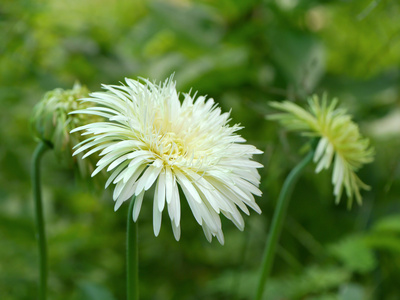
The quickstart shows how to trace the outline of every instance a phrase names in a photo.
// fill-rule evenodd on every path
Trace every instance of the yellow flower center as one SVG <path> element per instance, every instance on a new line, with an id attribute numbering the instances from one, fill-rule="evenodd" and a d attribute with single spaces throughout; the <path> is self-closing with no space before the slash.
<path id="1" fill-rule="evenodd" d="M 168 132 L 162 135 L 158 135 L 157 140 L 157 147 L 156 151 L 160 158 L 164 160 L 164 162 L 170 164 L 178 160 L 185 154 L 184 144 L 181 138 L 180 138 L 173 132 Z"/>

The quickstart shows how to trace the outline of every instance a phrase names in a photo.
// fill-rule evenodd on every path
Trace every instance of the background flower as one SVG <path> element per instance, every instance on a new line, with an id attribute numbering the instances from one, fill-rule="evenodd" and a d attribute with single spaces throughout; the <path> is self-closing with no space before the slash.
<path id="1" fill-rule="evenodd" d="M 68 113 L 78 109 L 83 109 L 91 106 L 91 103 L 84 103 L 77 100 L 88 96 L 89 91 L 86 87 L 76 83 L 71 90 L 66 90 L 59 88 L 53 90 L 46 93 L 41 101 L 34 107 L 31 119 L 31 127 L 36 138 L 49 144 L 54 150 L 54 152 L 60 162 L 70 167 L 77 166 L 78 172 L 82 178 L 87 178 L 94 169 L 94 163 L 92 160 L 82 161 L 82 155 L 76 157 L 72 157 L 72 148 L 83 140 L 79 134 L 69 133 L 72 129 L 85 124 L 103 119 L 99 116 L 81 115 L 72 115 Z"/>
<path id="2" fill-rule="evenodd" d="M 145 191 L 154 185 L 153 216 L 153 224 L 155 236 L 159 234 L 163 209 L 167 206 L 175 238 L 179 241 L 181 212 L 180 206 L 179 185 L 197 221 L 201 225 L 208 240 L 215 235 L 222 244 L 224 241 L 219 214 L 222 213 L 240 229 L 244 229 L 244 221 L 237 207 L 249 215 L 246 205 L 261 213 L 253 195 L 261 196 L 261 192 L 258 188 L 260 177 L 256 169 L 263 166 L 251 160 L 253 154 L 263 153 L 253 146 L 244 144 L 245 140 L 235 133 L 241 128 L 237 125 L 228 126 L 229 114 L 221 112 L 213 100 L 184 94 L 184 99 L 181 104 L 172 77 L 162 84 L 156 85 L 147 80 L 137 81 L 126 78 L 126 85 L 116 86 L 104 85 L 106 92 L 93 93 L 82 102 L 96 103 L 96 106 L 73 112 L 77 114 L 87 114 L 107 118 L 108 122 L 97 122 L 76 128 L 72 132 L 84 130 L 83 134 L 91 136 L 78 145 L 77 154 L 92 148 L 84 157 L 98 151 L 102 157 L 98 162 L 92 176 L 106 168 L 111 174 L 106 184 L 115 183 L 113 197 L 116 202 L 115 210 L 119 208 L 123 202 L 136 195 L 133 218 L 136 222 L 140 211 Z"/>
<path id="3" fill-rule="evenodd" d="M 325 94 L 320 104 L 319 97 L 315 95 L 308 100 L 309 106 L 309 112 L 299 106 L 289 101 L 280 102 L 272 102 L 271 106 L 285 112 L 286 113 L 275 114 L 268 118 L 279 121 L 283 126 L 292 131 L 300 131 L 303 135 L 320 138 L 314 156 L 314 161 L 317 165 L 316 169 L 316 173 L 329 168 L 333 162 L 332 182 L 334 186 L 334 193 L 337 204 L 340 200 L 344 186 L 348 199 L 348 206 L 351 207 L 354 196 L 357 202 L 361 204 L 360 188 L 365 189 L 370 188 L 360 180 L 355 172 L 365 164 L 371 162 L 373 159 L 374 150 L 369 146 L 369 140 L 361 136 L 357 124 L 354 123 L 344 109 L 336 108 L 337 102 L 335 98 L 329 105 Z"/>

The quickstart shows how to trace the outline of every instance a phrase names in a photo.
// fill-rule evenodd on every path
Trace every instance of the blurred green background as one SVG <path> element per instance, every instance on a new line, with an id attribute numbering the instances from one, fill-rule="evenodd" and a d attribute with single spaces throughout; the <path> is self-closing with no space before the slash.
<path id="1" fill-rule="evenodd" d="M 307 95 L 326 92 L 332 97 L 338 97 L 342 107 L 348 108 L 364 135 L 370 138 L 376 150 L 375 162 L 364 167 L 359 175 L 373 190 L 363 193 L 364 205 L 346 209 L 346 199 L 335 206 L 329 172 L 317 174 L 310 165 L 295 189 L 280 242 L 272 280 L 267 286 L 266 299 L 336 299 L 347 300 L 370 299 L 400 299 L 400 164 L 400 2 L 391 0 L 349 0 L 345 1 L 299 0 L 256 1 L 208 0 L 141 1 L 137 0 L 1 0 L 0 7 L 0 299 L 35 299 L 38 263 L 29 172 L 31 156 L 36 144 L 29 129 L 29 120 L 32 109 L 46 91 L 59 87 L 69 89 L 77 80 L 93 91 L 101 89 L 101 83 L 116 84 L 126 77 L 146 77 L 162 81 L 174 72 L 179 91 L 186 92 L 192 89 L 215 99 L 226 112 L 232 108 L 232 123 L 242 123 L 241 135 L 265 153 L 255 158 L 263 163 L 261 188 L 264 195 L 257 201 L 264 214 L 247 217 L 245 231 L 241 232 L 224 219 L 225 246 L 215 240 L 209 245 L 187 206 L 183 205 L 182 235 L 180 243 L 174 240 L 168 218 L 164 218 L 160 236 L 155 239 L 152 228 L 152 205 L 144 204 L 140 217 L 140 278 L 142 299 L 250 299 L 255 287 L 257 273 L 276 199 L 285 176 L 302 157 L 303 137 L 287 133 L 264 117 L 274 111 L 268 107 L 268 101 L 288 99 L 303 105 Z M 43 188 L 49 248 L 49 299 L 108 300 L 125 298 L 125 228 L 127 204 L 114 213 L 110 192 L 90 191 L 75 181 L 72 172 L 59 164 L 51 152 L 43 160 Z"/>

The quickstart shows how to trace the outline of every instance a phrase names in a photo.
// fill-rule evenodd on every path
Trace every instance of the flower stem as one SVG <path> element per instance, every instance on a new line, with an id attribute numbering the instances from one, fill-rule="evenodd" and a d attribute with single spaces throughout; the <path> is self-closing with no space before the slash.
<path id="1" fill-rule="evenodd" d="M 131 199 L 128 211 L 127 222 L 127 262 L 126 260 L 127 268 L 127 300 L 139 300 L 139 287 L 138 264 L 138 221 L 134 222 L 132 218 L 135 199 L 135 196 Z"/>
<path id="2" fill-rule="evenodd" d="M 31 176 L 33 192 L 34 201 L 35 205 L 36 225 L 39 255 L 39 270 L 40 274 L 39 283 L 39 300 L 46 300 L 47 280 L 47 250 L 45 230 L 45 223 L 43 215 L 43 209 L 41 191 L 40 164 L 41 159 L 46 150 L 50 149 L 49 145 L 44 142 L 40 142 L 36 148 L 32 158 L 32 163 Z"/>
<path id="3" fill-rule="evenodd" d="M 267 242 L 263 258 L 261 273 L 259 280 L 256 297 L 255 300 L 261 300 L 264 292 L 265 285 L 271 269 L 275 253 L 276 247 L 286 213 L 291 194 L 295 184 L 298 178 L 304 169 L 312 160 L 314 154 L 314 150 L 311 150 L 303 160 L 290 172 L 285 181 L 282 188 L 277 202 L 277 206 L 274 213 L 272 222 L 268 236 Z"/>

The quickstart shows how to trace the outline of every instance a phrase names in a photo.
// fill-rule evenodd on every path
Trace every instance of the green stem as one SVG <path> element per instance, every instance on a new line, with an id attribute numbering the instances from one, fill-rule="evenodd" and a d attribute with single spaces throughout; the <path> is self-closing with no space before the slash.
<path id="1" fill-rule="evenodd" d="M 276 209 L 275 210 L 267 241 L 266 247 L 263 258 L 261 273 L 259 280 L 256 297 L 255 300 L 261 300 L 264 292 L 265 285 L 271 269 L 275 253 L 276 247 L 286 213 L 291 193 L 298 178 L 304 169 L 312 160 L 314 154 L 314 150 L 311 150 L 303 160 L 290 172 L 285 181 L 279 196 Z"/>
<path id="2" fill-rule="evenodd" d="M 134 222 L 132 218 L 133 214 L 133 210 L 135 199 L 135 195 L 130 202 L 127 219 L 127 263 L 127 300 L 139 300 L 139 286 L 138 263 L 138 221 Z"/>
<path id="3" fill-rule="evenodd" d="M 39 285 L 39 300 L 46 300 L 47 280 L 47 251 L 45 231 L 45 223 L 43 215 L 43 209 L 41 193 L 40 163 L 42 157 L 45 152 L 50 148 L 45 142 L 41 142 L 36 148 L 32 158 L 32 165 L 31 176 L 32 182 L 33 194 L 35 205 L 36 224 L 38 245 L 39 255 L 39 270 L 40 274 Z"/>

